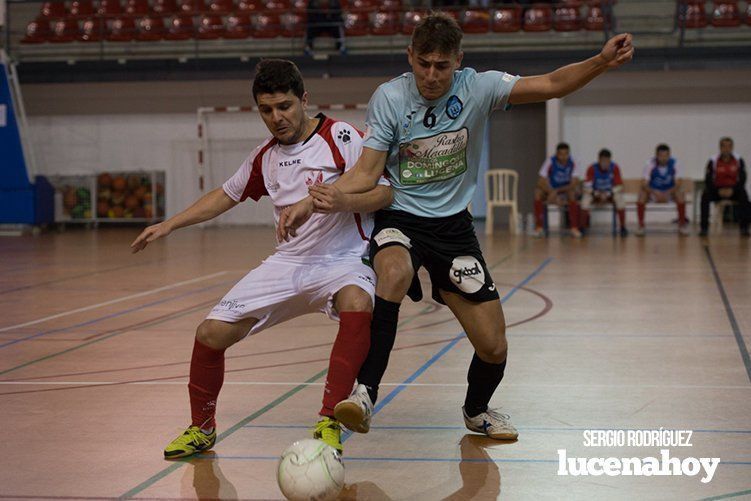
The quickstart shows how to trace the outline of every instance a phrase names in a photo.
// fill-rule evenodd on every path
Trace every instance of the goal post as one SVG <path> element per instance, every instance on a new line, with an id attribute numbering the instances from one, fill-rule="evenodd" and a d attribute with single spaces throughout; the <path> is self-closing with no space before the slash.
<path id="1" fill-rule="evenodd" d="M 256 106 L 238 106 L 236 107 L 202 107 L 197 109 L 197 132 L 199 145 L 197 162 L 198 168 L 198 184 L 201 194 L 221 186 L 223 182 L 233 175 L 252 151 L 270 136 Z M 265 197 L 258 203 L 249 203 L 243 204 L 213 220 L 208 224 L 250 224 L 269 225 L 273 224 L 273 208 L 269 200 Z M 334 119 L 347 122 L 364 131 L 366 104 L 325 104 L 323 105 L 309 105 L 307 109 L 308 115 L 324 114 Z"/>

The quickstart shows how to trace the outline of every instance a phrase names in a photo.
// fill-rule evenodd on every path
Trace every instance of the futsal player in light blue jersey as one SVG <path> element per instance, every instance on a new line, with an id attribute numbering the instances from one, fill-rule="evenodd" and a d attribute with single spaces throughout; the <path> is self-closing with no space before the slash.
<path id="1" fill-rule="evenodd" d="M 295 236 L 295 231 L 314 212 L 347 211 L 349 195 L 371 189 L 383 173 L 390 179 L 394 195 L 392 205 L 376 214 L 369 253 L 378 278 L 369 354 L 358 375 L 358 383 L 349 398 L 335 407 L 336 418 L 354 431 L 367 432 L 380 381 L 386 369 L 396 333 L 400 304 L 406 294 L 416 301 L 422 296 L 416 272 L 423 265 L 431 277 L 433 298 L 449 307 L 461 324 L 475 350 L 468 372 L 468 387 L 463 412 L 466 428 L 499 440 L 516 440 L 518 433 L 507 415 L 487 407 L 503 376 L 507 354 L 504 317 L 498 293 L 482 255 L 467 208 L 476 187 L 481 148 L 487 122 L 493 110 L 565 96 L 584 86 L 597 76 L 630 60 L 634 51 L 629 33 L 611 37 L 598 55 L 540 76 L 520 77 L 497 71 L 479 72 L 469 68 L 462 69 L 461 30 L 452 16 L 439 12 L 428 15 L 415 28 L 407 54 L 412 70 L 380 86 L 370 100 L 366 119 L 367 131 L 362 155 L 354 168 L 341 176 L 334 184 L 313 186 L 308 190 L 311 196 L 284 210 L 277 229 L 280 240 Z"/>

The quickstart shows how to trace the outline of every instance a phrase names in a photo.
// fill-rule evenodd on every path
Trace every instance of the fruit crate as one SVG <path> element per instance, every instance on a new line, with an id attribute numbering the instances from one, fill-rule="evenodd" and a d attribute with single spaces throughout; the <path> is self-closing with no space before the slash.
<path id="1" fill-rule="evenodd" d="M 128 171 L 124 172 L 104 172 L 96 175 L 95 182 L 94 197 L 96 201 L 95 222 L 154 222 L 164 219 L 165 195 L 164 191 L 165 175 L 164 171 Z"/>

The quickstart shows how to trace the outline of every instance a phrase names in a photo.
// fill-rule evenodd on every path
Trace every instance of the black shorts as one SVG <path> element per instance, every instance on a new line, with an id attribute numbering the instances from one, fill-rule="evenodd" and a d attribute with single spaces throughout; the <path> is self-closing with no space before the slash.
<path id="1" fill-rule="evenodd" d="M 430 218 L 413 215 L 406 212 L 394 210 L 382 210 L 375 213 L 375 222 L 370 244 L 370 260 L 374 263 L 374 257 L 380 250 L 393 245 L 399 245 L 409 250 L 415 272 L 413 282 L 408 294 L 416 302 L 422 298 L 417 272 L 422 265 L 428 270 L 431 279 L 433 299 L 444 305 L 438 289 L 458 294 L 473 302 L 485 302 L 499 299 L 499 295 L 482 255 L 472 222 L 472 215 L 466 210 L 452 216 L 437 218 Z"/>

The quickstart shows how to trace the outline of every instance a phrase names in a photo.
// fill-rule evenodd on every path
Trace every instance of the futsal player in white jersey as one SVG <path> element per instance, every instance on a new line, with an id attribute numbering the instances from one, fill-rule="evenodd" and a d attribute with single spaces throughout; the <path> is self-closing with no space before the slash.
<path id="1" fill-rule="evenodd" d="M 164 455 L 168 460 L 183 457 L 212 447 L 216 440 L 215 412 L 217 398 L 223 382 L 225 350 L 245 337 L 297 316 L 320 311 L 339 322 L 339 330 L 332 350 L 320 417 L 313 434 L 342 453 L 340 424 L 334 419 L 334 406 L 349 395 L 369 347 L 371 315 L 375 291 L 375 272 L 363 261 L 368 255 L 369 239 L 373 224 L 372 212 L 388 205 L 392 197 L 389 182 L 382 177 L 373 188 L 360 194 L 342 196 L 339 201 L 350 209 L 345 212 L 315 215 L 297 230 L 297 239 L 279 242 L 275 252 L 238 282 L 211 311 L 197 329 L 191 363 L 189 389 L 192 425 L 165 448 Z M 301 75 L 293 62 L 282 60 L 263 60 L 257 67 L 252 91 L 260 113 L 272 136 L 252 152 L 239 169 L 223 186 L 210 192 L 184 211 L 161 223 L 146 228 L 131 245 L 135 253 L 175 229 L 212 219 L 248 198 L 258 201 L 263 195 L 271 198 L 277 223 L 282 209 L 306 196 L 310 186 L 331 184 L 356 163 L 362 148 L 362 135 L 353 125 L 323 116 L 308 117 L 305 112 L 307 97 Z"/>
<path id="2" fill-rule="evenodd" d="M 348 428 L 366 433 L 377 393 L 395 338 L 399 307 L 405 295 L 420 297 L 419 287 L 415 287 L 416 272 L 422 265 L 428 270 L 433 287 L 433 298 L 447 305 L 464 329 L 475 351 L 468 373 L 468 388 L 463 409 L 465 425 L 471 430 L 499 439 L 514 439 L 519 435 L 507 416 L 487 407 L 505 372 L 507 350 L 504 319 L 498 292 L 483 258 L 467 208 L 475 190 L 485 128 L 493 110 L 565 96 L 582 87 L 597 76 L 630 60 L 634 52 L 629 33 L 610 38 L 598 55 L 543 75 L 522 78 L 498 71 L 477 72 L 469 67 L 460 70 L 462 31 L 450 14 L 432 13 L 416 25 L 407 54 L 412 70 L 378 87 L 370 101 L 366 122 L 368 129 L 362 155 L 354 169 L 323 189 L 310 187 L 311 196 L 285 210 L 278 226 L 281 238 L 287 238 L 286 231 L 296 228 L 316 210 L 326 212 L 343 210 L 330 192 L 355 193 L 371 190 L 386 169 L 395 194 L 392 205 L 376 214 L 370 251 L 378 279 L 372 325 L 370 352 L 358 375 L 358 384 L 350 398 L 338 404 L 336 414 Z"/>

